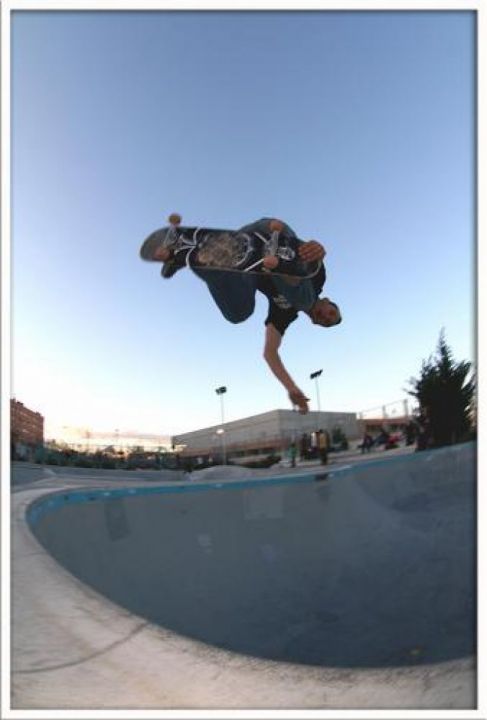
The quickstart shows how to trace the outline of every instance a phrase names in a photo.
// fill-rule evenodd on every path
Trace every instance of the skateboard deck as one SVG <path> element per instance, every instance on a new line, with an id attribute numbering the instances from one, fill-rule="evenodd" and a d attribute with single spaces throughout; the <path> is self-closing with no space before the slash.
<path id="1" fill-rule="evenodd" d="M 164 263 L 162 271 L 169 266 L 197 268 L 217 271 L 265 274 L 271 274 L 298 279 L 312 278 L 320 270 L 321 262 L 304 262 L 299 258 L 298 249 L 302 241 L 284 231 L 283 224 L 277 220 L 270 221 L 267 232 L 250 232 L 213 228 L 182 226 L 180 215 L 171 215 L 169 219 L 170 225 L 157 230 L 147 237 L 141 246 L 140 254 L 143 259 L 158 261 L 153 256 L 158 248 L 168 248 L 171 253 L 170 259 Z"/>

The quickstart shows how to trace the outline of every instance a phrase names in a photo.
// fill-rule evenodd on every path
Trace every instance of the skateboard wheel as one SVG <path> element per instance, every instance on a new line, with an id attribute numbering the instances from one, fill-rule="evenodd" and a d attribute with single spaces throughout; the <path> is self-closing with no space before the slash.
<path id="1" fill-rule="evenodd" d="M 180 224 L 182 220 L 181 216 L 176 213 L 174 213 L 170 215 L 168 219 L 170 224 L 176 226 Z"/>
<path id="2" fill-rule="evenodd" d="M 283 230 L 284 226 L 282 222 L 278 220 L 272 220 L 270 223 L 270 228 L 272 232 L 280 232 Z"/>
<path id="3" fill-rule="evenodd" d="M 266 269 L 270 270 L 274 270 L 277 266 L 279 262 L 279 258 L 275 256 L 265 256 L 263 259 L 263 264 Z"/>

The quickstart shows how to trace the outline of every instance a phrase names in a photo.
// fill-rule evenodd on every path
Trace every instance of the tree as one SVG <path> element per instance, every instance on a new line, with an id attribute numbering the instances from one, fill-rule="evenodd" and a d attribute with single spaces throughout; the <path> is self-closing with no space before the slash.
<path id="1" fill-rule="evenodd" d="M 334 445 L 340 445 L 340 450 L 348 450 L 349 444 L 347 438 L 344 432 L 341 427 L 335 426 L 332 430 L 332 436 L 331 440 Z"/>
<path id="2" fill-rule="evenodd" d="M 466 361 L 455 362 L 452 352 L 446 342 L 444 330 L 442 328 L 435 357 L 430 356 L 427 361 L 423 361 L 419 379 L 410 378 L 409 383 L 412 389 L 406 391 L 417 399 L 419 407 L 421 423 L 428 425 L 429 447 L 438 447 L 463 441 L 467 438 L 473 422 L 476 386 L 471 363 Z"/>

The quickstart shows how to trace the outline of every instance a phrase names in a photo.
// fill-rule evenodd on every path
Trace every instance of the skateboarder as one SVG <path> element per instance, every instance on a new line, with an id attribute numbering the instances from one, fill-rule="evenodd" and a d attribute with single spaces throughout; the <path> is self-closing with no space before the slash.
<path id="1" fill-rule="evenodd" d="M 283 364 L 278 351 L 284 334 L 289 325 L 298 317 L 298 311 L 307 314 L 313 324 L 329 327 L 341 323 L 341 315 L 338 306 L 328 298 L 319 297 L 326 278 L 324 264 L 313 278 L 301 280 L 269 274 L 231 273 L 217 272 L 199 267 L 192 267 L 193 271 L 206 283 L 215 302 L 226 319 L 233 323 L 239 323 L 247 319 L 254 311 L 256 290 L 262 292 L 269 299 L 269 310 L 265 323 L 266 327 L 264 357 L 271 370 L 287 391 L 292 404 L 298 407 L 300 414 L 308 413 L 308 399 L 295 383 Z M 300 244 L 299 256 L 304 262 L 313 262 L 324 259 L 325 249 L 321 244 L 314 240 Z M 264 218 L 240 229 L 241 233 L 267 232 L 271 218 Z M 151 259 L 163 261 L 169 260 L 172 252 L 167 248 L 157 248 Z M 162 277 L 169 277 L 180 268 L 168 265 Z M 294 231 L 287 225 L 283 223 L 283 233 L 296 238 Z M 274 258 L 270 256 L 263 264 L 272 271 Z"/>

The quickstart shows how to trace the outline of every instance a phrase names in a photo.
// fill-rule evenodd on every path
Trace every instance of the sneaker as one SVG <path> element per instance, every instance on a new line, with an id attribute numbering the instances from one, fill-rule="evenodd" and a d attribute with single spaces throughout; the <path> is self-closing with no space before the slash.
<path id="1" fill-rule="evenodd" d="M 175 263 L 167 262 L 163 264 L 161 271 L 161 276 L 166 279 L 170 278 L 176 273 L 184 267 L 180 266 Z"/>

